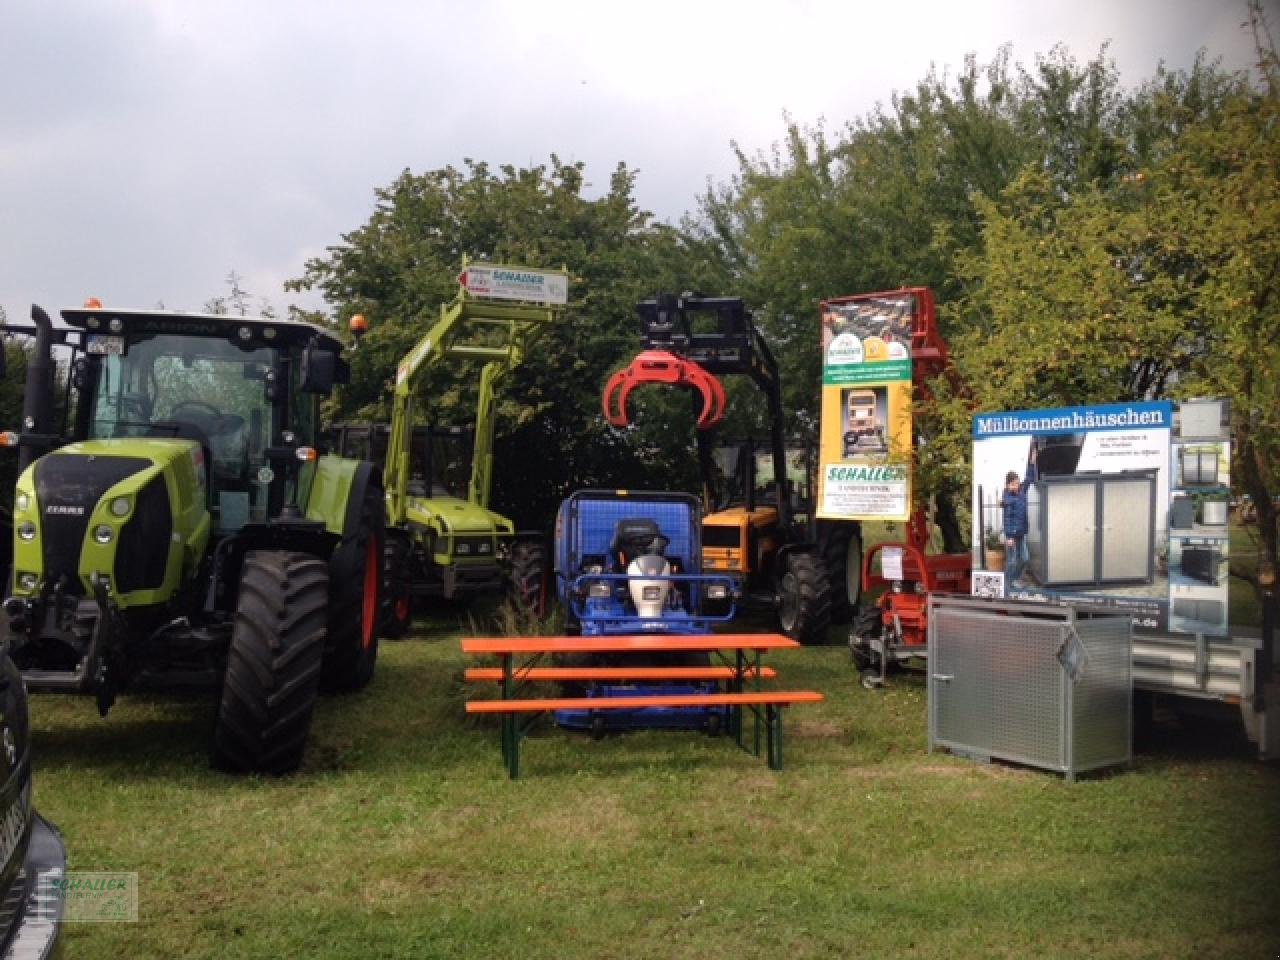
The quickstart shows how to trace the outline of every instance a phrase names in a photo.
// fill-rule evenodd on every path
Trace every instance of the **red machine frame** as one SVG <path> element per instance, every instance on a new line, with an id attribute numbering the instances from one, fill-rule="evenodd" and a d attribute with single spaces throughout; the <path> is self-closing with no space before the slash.
<path id="1" fill-rule="evenodd" d="M 927 656 L 927 611 L 929 593 L 969 593 L 972 567 L 971 553 L 929 554 L 929 519 L 924 505 L 917 503 L 908 519 L 905 542 L 878 543 L 864 553 L 861 574 L 863 595 L 880 588 L 885 588 L 874 609 L 856 619 L 849 641 L 855 663 L 859 666 L 863 685 L 869 688 L 883 686 L 889 665 Z M 936 305 L 931 291 L 924 287 L 907 287 L 897 290 L 847 296 L 823 301 L 822 309 L 890 296 L 913 295 L 918 305 L 912 316 L 911 349 L 913 402 L 929 403 L 934 397 L 928 383 L 934 376 L 951 373 L 949 351 L 937 328 Z M 891 580 L 874 571 L 876 558 L 888 547 L 902 550 L 902 580 Z"/>

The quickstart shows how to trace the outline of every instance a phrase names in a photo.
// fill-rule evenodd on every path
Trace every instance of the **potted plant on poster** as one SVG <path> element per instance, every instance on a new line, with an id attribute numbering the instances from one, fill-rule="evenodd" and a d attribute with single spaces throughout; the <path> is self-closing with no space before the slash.
<path id="1" fill-rule="evenodd" d="M 985 570 L 995 572 L 1003 572 L 1005 568 L 1005 542 L 1001 534 L 991 526 L 987 526 L 984 538 L 985 560 Z"/>

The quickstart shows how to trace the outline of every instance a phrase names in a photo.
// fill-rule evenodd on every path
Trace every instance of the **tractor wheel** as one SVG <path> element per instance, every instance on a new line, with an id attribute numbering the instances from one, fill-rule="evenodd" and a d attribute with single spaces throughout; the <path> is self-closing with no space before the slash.
<path id="1" fill-rule="evenodd" d="M 543 544 L 535 541 L 520 541 L 513 545 L 510 558 L 509 583 L 510 595 L 520 610 L 530 612 L 540 618 L 546 613 L 546 597 L 547 571 L 546 549 Z"/>
<path id="2" fill-rule="evenodd" d="M 413 614 L 412 575 L 409 568 L 411 558 L 410 549 L 404 542 L 389 538 L 384 549 L 385 573 L 381 636 L 391 640 L 399 639 L 407 633 L 412 623 Z"/>
<path id="3" fill-rule="evenodd" d="M 857 611 L 861 596 L 862 541 L 858 527 L 852 523 L 845 522 L 832 527 L 824 545 L 823 559 L 832 589 L 831 596 L 831 622 L 839 624 L 849 623 Z"/>
<path id="4" fill-rule="evenodd" d="M 330 588 L 328 634 L 321 680 L 322 688 L 327 692 L 348 692 L 362 689 L 372 678 L 376 661 L 382 605 L 381 601 L 384 555 L 384 500 L 380 489 L 372 487 L 366 492 L 358 529 L 335 550 L 329 562 Z"/>
<path id="5" fill-rule="evenodd" d="M 277 551 L 249 552 L 243 564 L 238 601 L 213 741 L 212 760 L 217 768 L 238 772 L 258 772 L 278 775 L 294 771 L 301 761 L 316 699 L 324 650 L 329 575 L 324 562 L 310 555 Z"/>
<path id="6" fill-rule="evenodd" d="M 778 583 L 778 618 L 782 631 L 797 641 L 807 644 L 820 644 L 825 642 L 830 619 L 830 584 L 820 558 L 811 553 L 793 552 L 785 556 L 783 573 Z"/>

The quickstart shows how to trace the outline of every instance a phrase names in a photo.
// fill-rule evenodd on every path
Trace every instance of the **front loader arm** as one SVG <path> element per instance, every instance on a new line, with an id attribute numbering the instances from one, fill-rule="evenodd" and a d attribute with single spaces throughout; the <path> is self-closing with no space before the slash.
<path id="1" fill-rule="evenodd" d="M 499 379 L 524 360 L 530 341 L 561 315 L 563 307 L 556 303 L 503 302 L 475 297 L 462 287 L 452 302 L 441 306 L 440 317 L 425 336 L 408 352 L 398 366 L 384 479 L 387 493 L 387 520 L 392 526 L 405 523 L 413 428 L 413 397 L 420 375 L 447 358 L 487 360 L 481 372 L 469 499 L 480 506 L 488 506 L 492 477 L 495 387 Z"/>

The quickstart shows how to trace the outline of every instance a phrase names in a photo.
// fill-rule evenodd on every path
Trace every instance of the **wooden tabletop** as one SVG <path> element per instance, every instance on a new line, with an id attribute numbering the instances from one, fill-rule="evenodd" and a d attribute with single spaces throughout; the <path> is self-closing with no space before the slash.
<path id="1" fill-rule="evenodd" d="M 799 647 L 798 642 L 780 634 L 734 634 L 676 635 L 655 633 L 642 635 L 584 636 L 467 637 L 461 640 L 462 652 L 469 654 L 601 653 L 627 652 L 703 652 L 717 650 L 767 650 Z"/>

